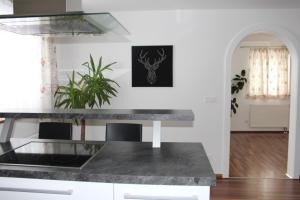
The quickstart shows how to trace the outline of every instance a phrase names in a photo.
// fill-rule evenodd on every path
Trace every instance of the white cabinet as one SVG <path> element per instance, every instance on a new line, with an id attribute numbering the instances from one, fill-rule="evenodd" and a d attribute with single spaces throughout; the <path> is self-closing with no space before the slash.
<path id="1" fill-rule="evenodd" d="M 209 200 L 210 192 L 210 186 L 180 186 L 158 185 L 151 185 L 129 184 L 114 184 L 114 200 Z"/>
<path id="2" fill-rule="evenodd" d="M 7 200 L 11 199 L 16 200 L 80 200 L 113 200 L 113 183 L 100 183 L 88 182 L 66 181 L 47 180 L 35 179 L 13 178 L 8 178 L 0 177 L 0 199 Z"/>
<path id="3" fill-rule="evenodd" d="M 70 181 L 49 180 L 18 178 L 8 178 L 0 177 L 0 199 L 7 200 L 11 199 L 14 200 L 85 200 L 209 200 L 210 192 L 210 186 L 182 186 L 160 185 L 125 184 L 101 183 L 90 182 Z"/>

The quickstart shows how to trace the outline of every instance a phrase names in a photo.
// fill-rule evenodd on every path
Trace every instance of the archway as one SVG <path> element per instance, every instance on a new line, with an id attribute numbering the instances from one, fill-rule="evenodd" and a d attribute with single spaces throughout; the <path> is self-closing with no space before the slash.
<path id="1" fill-rule="evenodd" d="M 223 121 L 223 165 L 223 173 L 224 177 L 229 177 L 230 142 L 230 121 L 231 81 L 231 69 L 232 57 L 235 50 L 244 37 L 250 34 L 258 32 L 269 32 L 274 34 L 281 40 L 285 43 L 293 59 L 292 61 L 293 71 L 291 75 L 291 80 L 290 115 L 290 132 L 289 139 L 288 158 L 287 175 L 290 177 L 297 177 L 299 172 L 297 171 L 300 167 L 296 159 L 296 144 L 300 134 L 296 134 L 300 129 L 300 125 L 297 124 L 299 114 L 298 107 L 298 85 L 299 80 L 298 79 L 300 70 L 299 69 L 299 44 L 296 38 L 283 28 L 277 26 L 266 24 L 261 24 L 248 27 L 239 32 L 231 41 L 228 46 L 225 56 L 224 81 L 225 85 L 224 92 L 224 98 Z"/>

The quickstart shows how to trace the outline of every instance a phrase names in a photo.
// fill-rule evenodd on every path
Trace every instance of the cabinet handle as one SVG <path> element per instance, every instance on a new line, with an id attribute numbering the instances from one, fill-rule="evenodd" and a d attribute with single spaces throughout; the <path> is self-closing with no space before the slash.
<path id="1" fill-rule="evenodd" d="M 18 188 L 4 187 L 0 187 L 0 191 L 11 192 L 18 192 L 35 193 L 49 194 L 64 195 L 71 195 L 73 194 L 73 190 L 69 189 L 71 190 L 56 190 L 40 189 L 36 189 L 22 188 Z"/>
<path id="2" fill-rule="evenodd" d="M 173 196 L 152 196 L 138 195 L 126 194 L 128 193 L 124 194 L 124 199 L 133 200 L 198 200 L 197 196 L 175 196 L 177 197 Z"/>

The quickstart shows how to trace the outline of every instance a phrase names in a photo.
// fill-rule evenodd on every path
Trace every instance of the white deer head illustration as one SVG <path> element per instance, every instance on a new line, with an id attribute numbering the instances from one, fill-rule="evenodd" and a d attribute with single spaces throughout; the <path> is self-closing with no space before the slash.
<path id="1" fill-rule="evenodd" d="M 146 57 L 148 53 L 149 52 L 145 52 L 143 55 L 143 50 L 141 50 L 138 60 L 138 62 L 139 62 L 144 65 L 144 66 L 148 71 L 147 78 L 147 82 L 152 85 L 153 84 L 157 81 L 157 78 L 156 71 L 159 67 L 160 65 L 166 58 L 167 57 L 163 48 L 162 47 L 161 51 L 157 50 L 158 55 L 159 53 L 160 58 L 155 58 L 153 63 L 151 65 L 150 62 L 150 58 L 148 57 Z"/>

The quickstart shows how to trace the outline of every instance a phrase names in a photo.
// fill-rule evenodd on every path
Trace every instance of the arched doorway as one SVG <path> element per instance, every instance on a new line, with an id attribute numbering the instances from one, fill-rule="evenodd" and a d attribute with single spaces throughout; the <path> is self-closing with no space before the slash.
<path id="1" fill-rule="evenodd" d="M 286 178 L 287 165 L 289 118 L 289 107 L 290 103 L 289 90 L 290 75 L 291 69 L 290 62 L 291 58 L 285 44 L 274 35 L 266 32 L 260 32 L 251 34 L 244 38 L 236 49 L 233 55 L 231 68 L 232 74 L 232 83 L 234 86 L 232 90 L 231 134 L 230 143 L 230 169 L 229 176 L 239 178 L 265 178 L 282 179 Z"/>
<path id="2" fill-rule="evenodd" d="M 297 171 L 299 167 L 300 169 L 299 163 L 296 162 L 296 147 L 297 141 L 299 137 L 296 133 L 300 131 L 300 126 L 296 123 L 298 119 L 299 114 L 298 107 L 298 95 L 299 59 L 298 48 L 300 47 L 298 42 L 296 38 L 283 28 L 267 24 L 261 24 L 248 27 L 243 30 L 236 35 L 230 43 L 227 49 L 225 56 L 225 72 L 224 83 L 225 81 L 224 95 L 225 99 L 224 99 L 223 122 L 223 162 L 222 160 L 224 177 L 228 177 L 229 175 L 230 144 L 230 116 L 231 108 L 230 110 L 231 94 L 231 71 L 232 57 L 235 50 L 238 46 L 242 39 L 249 35 L 253 33 L 262 32 L 267 32 L 272 33 L 285 43 L 293 59 L 291 63 L 293 67 L 293 71 L 291 74 L 291 80 L 290 115 L 290 121 L 289 125 L 290 129 L 289 142 L 288 154 L 287 175 L 291 177 L 297 177 L 299 172 Z"/>

